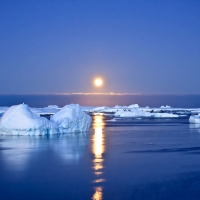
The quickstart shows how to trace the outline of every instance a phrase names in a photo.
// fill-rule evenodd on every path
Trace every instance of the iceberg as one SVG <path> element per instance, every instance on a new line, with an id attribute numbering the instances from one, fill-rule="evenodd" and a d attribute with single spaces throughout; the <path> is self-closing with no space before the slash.
<path id="1" fill-rule="evenodd" d="M 191 123 L 193 123 L 200 124 L 200 114 L 196 115 L 194 115 L 190 116 L 189 121 Z"/>
<path id="2" fill-rule="evenodd" d="M 51 121 L 43 117 L 41 117 L 31 112 L 30 108 L 25 104 L 21 104 L 19 105 L 11 106 L 4 114 L 0 120 L 0 133 L 2 134 L 15 135 L 38 135 L 53 134 L 57 132 L 55 124 Z"/>
<path id="3" fill-rule="evenodd" d="M 48 108 L 60 108 L 56 105 L 48 105 Z"/>
<path id="4" fill-rule="evenodd" d="M 100 112 L 109 108 L 106 106 L 102 106 L 100 107 L 96 107 L 90 110 L 90 112 Z"/>
<path id="5" fill-rule="evenodd" d="M 155 118 L 178 118 L 179 116 L 180 115 L 169 113 L 152 113 L 152 116 Z"/>
<path id="6" fill-rule="evenodd" d="M 160 108 L 167 108 L 167 109 L 172 107 L 168 105 L 165 106 L 161 106 Z"/>
<path id="7" fill-rule="evenodd" d="M 133 104 L 129 106 L 127 107 L 129 108 L 139 108 L 139 105 L 137 104 Z"/>
<path id="8" fill-rule="evenodd" d="M 127 108 L 127 106 L 121 106 L 117 105 L 115 106 L 114 107 L 114 108 L 119 109 Z"/>
<path id="9" fill-rule="evenodd" d="M 178 118 L 179 116 L 180 115 L 169 113 L 151 113 L 137 109 L 135 108 L 136 109 L 132 109 L 129 111 L 119 111 L 114 114 L 115 117 L 130 117 L 139 118 L 143 117 L 143 118 L 147 117 L 150 118 L 148 117 L 155 118 Z"/>
<path id="10" fill-rule="evenodd" d="M 131 109 L 131 111 L 119 111 L 114 114 L 115 117 L 136 117 L 134 118 L 143 117 L 151 117 L 152 115 L 153 114 L 143 111 L 140 110 L 135 108 L 136 109 Z"/>
<path id="11" fill-rule="evenodd" d="M 59 129 L 59 133 L 78 132 L 89 131 L 91 123 L 92 120 L 90 116 L 82 111 L 81 107 L 77 104 L 71 104 L 65 106 L 58 112 L 53 115 L 50 119 L 50 121 L 54 122 Z"/>
<path id="12" fill-rule="evenodd" d="M 77 132 L 88 131 L 90 127 L 91 123 L 91 117 L 87 114 L 82 111 L 81 107 L 77 104 L 72 104 L 64 107 L 59 111 L 58 109 L 49 121 L 46 117 L 40 117 L 41 112 L 37 112 L 33 113 L 32 110 L 36 111 L 36 109 L 32 109 L 27 106 L 29 105 L 23 104 L 19 105 L 11 106 L 4 114 L 0 120 L 0 134 L 15 135 L 40 135 L 53 134 L 69 132 Z M 48 111 L 45 112 L 48 113 Z"/>

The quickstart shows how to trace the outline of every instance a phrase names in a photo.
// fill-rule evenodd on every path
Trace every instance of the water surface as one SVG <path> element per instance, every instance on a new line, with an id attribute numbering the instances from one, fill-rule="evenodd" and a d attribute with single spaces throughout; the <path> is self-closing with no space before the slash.
<path id="1" fill-rule="evenodd" d="M 200 199 L 200 126 L 196 125 L 189 125 L 188 119 L 148 120 L 133 120 L 129 119 L 125 120 L 109 121 L 111 119 L 100 116 L 94 116 L 91 131 L 87 133 L 68 134 L 42 137 L 8 136 L 0 136 L 0 175 L 1 199 L 35 199 L 43 200 L 46 199 L 79 199 L 98 199 L 96 200 L 105 199 L 135 199 L 150 199 L 154 200 L 167 199 Z"/>

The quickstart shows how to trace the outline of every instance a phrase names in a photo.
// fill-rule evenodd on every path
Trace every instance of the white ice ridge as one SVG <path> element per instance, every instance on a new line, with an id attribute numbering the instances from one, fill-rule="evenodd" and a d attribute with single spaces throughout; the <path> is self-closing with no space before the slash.
<path id="1" fill-rule="evenodd" d="M 166 106 L 162 106 L 159 108 L 171 108 L 171 106 L 167 105 Z"/>
<path id="2" fill-rule="evenodd" d="M 56 132 L 56 127 L 54 123 L 47 119 L 43 117 L 41 117 L 31 112 L 30 108 L 25 104 L 21 104 L 19 105 L 11 106 L 4 114 L 1 119 L 0 122 L 0 133 L 2 134 L 15 135 L 44 135 L 48 133 L 51 134 Z"/>
<path id="3" fill-rule="evenodd" d="M 91 117 L 83 112 L 79 105 L 72 104 L 64 107 L 59 111 L 49 120 L 43 117 L 38 116 L 38 115 L 33 113 L 29 107 L 25 104 L 19 104 L 21 105 L 12 106 L 6 111 L 0 120 L 0 134 L 15 135 L 35 135 L 56 134 L 62 132 L 77 132 L 88 131 L 90 127 L 91 123 Z"/>
<path id="4" fill-rule="evenodd" d="M 133 104 L 129 106 L 127 107 L 129 108 L 139 108 L 139 105 L 137 104 Z"/>
<path id="5" fill-rule="evenodd" d="M 88 131 L 90 127 L 92 121 L 90 116 L 82 111 L 81 107 L 77 104 L 70 104 L 72 105 L 67 105 L 64 107 L 58 112 L 51 117 L 51 121 L 53 121 L 59 129 L 59 132 L 62 133 L 69 132 L 73 132 Z"/>
<path id="6" fill-rule="evenodd" d="M 125 111 L 119 111 L 114 114 L 115 117 L 132 117 L 136 118 L 145 117 L 143 118 L 147 117 L 150 118 L 148 117 L 155 118 L 178 118 L 179 116 L 180 115 L 169 113 L 152 113 L 140 110 L 136 108 L 134 109 L 133 109 Z"/>
<path id="7" fill-rule="evenodd" d="M 115 117 L 137 117 L 135 118 L 142 117 L 150 117 L 152 116 L 151 113 L 150 113 L 143 111 L 140 110 L 135 108 L 136 109 L 132 109 L 129 111 L 119 111 L 114 114 Z"/>
<path id="8" fill-rule="evenodd" d="M 153 114 L 152 117 L 157 118 L 178 118 L 179 116 L 180 115 L 169 113 L 151 113 Z"/>
<path id="9" fill-rule="evenodd" d="M 190 115 L 189 122 L 192 123 L 200 124 L 200 114 L 191 116 Z"/>

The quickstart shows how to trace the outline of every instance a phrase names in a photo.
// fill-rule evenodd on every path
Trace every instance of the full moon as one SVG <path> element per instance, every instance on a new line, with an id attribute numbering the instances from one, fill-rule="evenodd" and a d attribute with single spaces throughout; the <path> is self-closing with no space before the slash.
<path id="1" fill-rule="evenodd" d="M 94 80 L 94 82 L 95 86 L 100 87 L 103 83 L 102 79 L 98 78 Z"/>

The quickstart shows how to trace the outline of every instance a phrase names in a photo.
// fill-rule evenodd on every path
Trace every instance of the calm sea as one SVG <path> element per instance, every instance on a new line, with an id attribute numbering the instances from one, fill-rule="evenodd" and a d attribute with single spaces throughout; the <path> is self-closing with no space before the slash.
<path id="1" fill-rule="evenodd" d="M 200 200 L 200 126 L 190 125 L 188 119 L 154 120 L 139 120 L 108 121 L 111 119 L 100 116 L 94 116 L 93 123 L 90 132 L 86 133 L 69 134 L 37 137 L 18 136 L 0 136 L 0 198 L 3 200 L 67 200 L 133 200 Z"/>
<path id="2" fill-rule="evenodd" d="M 67 104 L 76 103 L 85 106 L 106 106 L 125 105 L 138 104 L 141 106 L 159 107 L 163 105 L 169 105 L 173 107 L 194 108 L 200 107 L 200 95 L 0 95 L 0 106 L 9 106 L 22 103 L 25 103 L 33 107 L 44 107 L 48 105 L 57 105 L 62 107 Z"/>
<path id="3" fill-rule="evenodd" d="M 196 124 L 189 124 L 188 119 L 116 119 L 112 120 L 112 117 L 98 116 L 93 116 L 93 122 L 90 131 L 86 133 L 62 134 L 50 136 L 33 137 L 25 136 L 4 136 L 0 135 L 0 199 L 5 200 L 85 200 L 200 200 L 200 125 Z M 51 104 L 56 104 L 60 106 L 71 103 L 79 103 L 82 105 L 126 105 L 137 103 L 141 106 L 159 106 L 167 104 L 176 107 L 200 107 L 200 96 L 140 96 L 70 95 L 48 95 L 26 96 L 12 95 L 14 96 L 0 96 L 0 100 L 1 106 L 8 106 L 24 102 L 32 106 L 42 107 Z"/>

